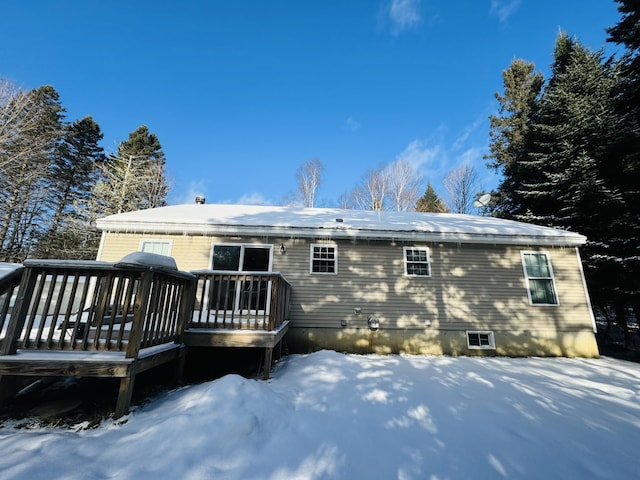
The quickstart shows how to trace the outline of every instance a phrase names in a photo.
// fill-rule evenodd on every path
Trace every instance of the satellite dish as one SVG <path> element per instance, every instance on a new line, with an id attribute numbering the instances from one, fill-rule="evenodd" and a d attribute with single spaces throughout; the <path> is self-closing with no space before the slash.
<path id="1" fill-rule="evenodd" d="M 486 207 L 489 203 L 491 200 L 491 195 L 487 193 L 486 193 L 482 195 L 472 204 L 476 208 Z"/>

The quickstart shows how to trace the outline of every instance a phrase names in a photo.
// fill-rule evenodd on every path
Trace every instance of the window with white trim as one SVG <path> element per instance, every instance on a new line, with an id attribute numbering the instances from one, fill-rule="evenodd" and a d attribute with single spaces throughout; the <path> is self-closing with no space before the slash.
<path id="1" fill-rule="evenodd" d="M 494 335 L 492 331 L 466 331 L 467 341 L 469 349 L 495 349 Z"/>
<path id="2" fill-rule="evenodd" d="M 323 274 L 337 274 L 338 270 L 337 261 L 337 245 L 317 244 L 311 244 L 310 249 L 310 273 Z"/>
<path id="3" fill-rule="evenodd" d="M 552 268 L 548 254 L 544 252 L 522 252 L 522 257 L 524 272 L 526 280 L 529 299 L 532 305 L 557 305 L 558 301 Z"/>
<path id="4" fill-rule="evenodd" d="M 429 249 L 425 247 L 403 247 L 404 274 L 407 276 L 423 276 L 427 277 L 431 276 L 430 266 Z"/>
<path id="5" fill-rule="evenodd" d="M 140 243 L 140 248 L 138 249 L 142 252 L 153 253 L 168 256 L 170 256 L 172 243 L 171 240 L 163 240 L 151 239 L 147 240 L 143 238 Z"/>

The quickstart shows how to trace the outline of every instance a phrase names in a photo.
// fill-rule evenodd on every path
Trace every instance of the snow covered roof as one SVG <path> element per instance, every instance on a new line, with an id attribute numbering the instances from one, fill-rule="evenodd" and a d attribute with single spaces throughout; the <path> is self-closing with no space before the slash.
<path id="1" fill-rule="evenodd" d="M 469 243 L 534 245 L 583 245 L 587 238 L 577 233 L 497 218 L 468 215 L 413 212 L 380 212 L 326 208 L 311 208 L 218 204 L 184 204 L 130 212 L 108 216 L 97 221 L 97 227 L 103 231 L 114 232 L 216 235 L 249 235 L 344 239 L 383 239 Z"/>

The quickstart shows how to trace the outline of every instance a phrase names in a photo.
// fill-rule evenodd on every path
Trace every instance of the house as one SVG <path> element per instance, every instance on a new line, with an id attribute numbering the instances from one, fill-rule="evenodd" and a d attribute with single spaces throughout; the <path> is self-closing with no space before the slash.
<path id="1" fill-rule="evenodd" d="M 412 212 L 381 212 L 319 208 L 310 209 L 273 206 L 219 205 L 200 202 L 111 215 L 97 221 L 102 237 L 97 260 L 116 261 L 131 251 L 144 251 L 173 256 L 180 270 L 228 274 L 223 289 L 223 277 L 211 277 L 200 302 L 200 309 L 216 300 L 215 310 L 241 322 L 254 320 L 259 313 L 269 313 L 275 294 L 272 286 L 277 271 L 290 288 L 286 315 L 288 350 L 298 352 L 328 349 L 353 352 L 443 354 L 492 354 L 516 356 L 543 355 L 597 357 L 595 327 L 578 248 L 587 241 L 581 234 L 490 217 Z M 251 280 L 251 293 L 243 294 Z"/>

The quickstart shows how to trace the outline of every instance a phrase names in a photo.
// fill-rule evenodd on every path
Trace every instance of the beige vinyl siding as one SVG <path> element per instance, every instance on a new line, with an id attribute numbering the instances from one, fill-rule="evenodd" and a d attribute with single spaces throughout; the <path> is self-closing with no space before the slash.
<path id="1" fill-rule="evenodd" d="M 199 236 L 152 234 L 140 234 L 112 233 L 107 233 L 99 260 L 108 261 L 117 261 L 128 254 L 139 250 L 141 240 L 163 240 L 168 239 L 172 240 L 171 256 L 175 259 L 179 269 L 186 271 L 209 268 L 210 262 L 211 245 L 212 241 L 211 237 Z"/>
<path id="2" fill-rule="evenodd" d="M 308 276 L 305 263 L 308 259 L 308 242 L 298 241 L 288 247 L 286 262 L 281 269 L 294 287 L 291 312 L 294 325 L 302 327 L 335 327 L 345 318 L 350 326 L 365 327 L 368 315 L 375 315 L 382 321 L 381 328 L 424 329 L 427 324 L 432 328 L 459 330 L 468 329 L 503 329 L 524 332 L 535 329 L 582 329 L 586 326 L 590 328 L 590 316 L 582 284 L 575 248 L 541 249 L 549 254 L 554 269 L 559 305 L 553 306 L 534 306 L 529 304 L 519 247 L 439 244 L 423 245 L 429 247 L 432 277 L 408 277 L 403 274 L 403 246 L 412 244 L 400 242 L 335 242 L 340 260 L 338 276 Z M 360 316 L 354 313 L 356 308 L 361 310 Z M 528 246 L 526 250 L 537 250 Z"/>
<path id="3" fill-rule="evenodd" d="M 146 234 L 107 233 L 100 260 L 114 261 L 139 248 L 141 239 L 172 239 L 172 255 L 182 271 L 209 268 L 212 243 L 252 243 L 273 245 L 273 270 L 281 272 L 292 286 L 290 314 L 291 329 L 306 332 L 334 331 L 332 339 L 351 335 L 368 336 L 367 318 L 374 316 L 380 320 L 379 339 L 387 335 L 417 335 L 432 336 L 440 332 L 440 342 L 450 334 L 463 335 L 465 330 L 491 330 L 496 332 L 496 346 L 498 351 L 505 342 L 503 335 L 508 334 L 510 342 L 520 345 L 531 343 L 531 338 L 560 343 L 563 337 L 562 332 L 589 332 L 592 328 L 591 317 L 583 286 L 578 257 L 574 247 L 553 247 L 486 245 L 416 242 L 278 238 L 257 236 L 252 238 Z M 521 257 L 522 250 L 547 252 L 552 265 L 559 305 L 530 305 Z M 336 245 L 339 262 L 337 275 L 310 274 L 310 244 Z M 405 276 L 402 249 L 406 246 L 425 247 L 429 249 L 431 277 Z M 455 341 L 467 345 L 464 337 L 455 337 Z M 286 252 L 280 253 L 280 244 L 285 244 Z M 523 354 L 535 354 L 539 350 L 528 350 Z"/>

